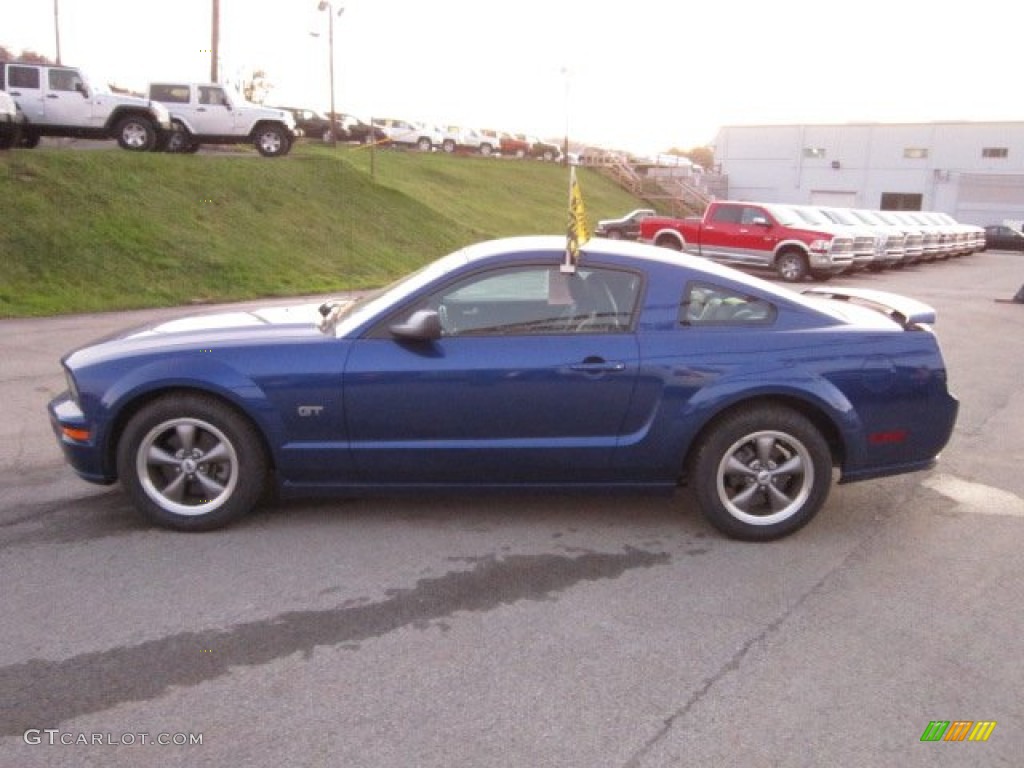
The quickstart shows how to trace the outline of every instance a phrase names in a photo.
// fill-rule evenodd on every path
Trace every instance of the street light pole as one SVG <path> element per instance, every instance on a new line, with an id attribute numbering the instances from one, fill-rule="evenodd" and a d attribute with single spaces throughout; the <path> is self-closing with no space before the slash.
<path id="1" fill-rule="evenodd" d="M 329 27 L 329 71 L 330 93 L 330 131 L 332 148 L 337 148 L 337 136 L 335 104 L 335 89 L 334 76 L 335 72 L 334 57 L 334 24 L 333 20 L 335 15 L 331 2 L 327 0 L 319 0 L 318 11 L 328 11 Z M 338 17 L 345 11 L 343 6 L 337 12 Z"/>
<path id="2" fill-rule="evenodd" d="M 62 65 L 61 56 L 60 31 L 59 18 L 59 0 L 54 0 L 54 6 L 53 6 L 56 49 L 56 63 L 58 66 Z"/>

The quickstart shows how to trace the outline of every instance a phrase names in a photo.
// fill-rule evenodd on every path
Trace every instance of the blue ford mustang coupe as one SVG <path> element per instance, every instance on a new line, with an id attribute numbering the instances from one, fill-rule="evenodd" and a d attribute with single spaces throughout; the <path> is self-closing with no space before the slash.
<path id="1" fill-rule="evenodd" d="M 87 481 L 108 484 L 119 480 L 139 512 L 154 523 L 182 530 L 210 530 L 239 518 L 257 503 L 272 478 L 280 496 L 472 490 L 670 491 L 686 482 L 707 519 L 727 536 L 757 541 L 785 536 L 806 524 L 824 504 L 835 474 L 842 483 L 930 468 L 951 436 L 958 409 L 934 333 L 934 310 L 911 299 L 875 291 L 813 289 L 802 294 L 684 254 L 624 241 L 591 241 L 573 271 L 563 268 L 565 241 L 551 236 L 483 242 L 452 253 L 378 292 L 348 303 L 215 314 L 137 329 L 69 353 L 63 360 L 69 389 L 48 406 L 54 431 L 72 468 Z"/>

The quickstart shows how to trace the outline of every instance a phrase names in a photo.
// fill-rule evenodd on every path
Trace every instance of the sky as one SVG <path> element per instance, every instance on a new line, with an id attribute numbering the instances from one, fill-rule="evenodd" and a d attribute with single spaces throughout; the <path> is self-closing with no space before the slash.
<path id="1" fill-rule="evenodd" d="M 604 147 L 646 154 L 712 145 L 719 127 L 731 125 L 1024 120 L 1024 86 L 1015 76 L 1024 70 L 1024 8 L 1006 0 L 943 4 L 913 0 L 759 0 L 628 0 L 332 0 L 334 16 L 335 109 L 362 117 L 391 117 L 528 133 Z M 209 81 L 212 0 L 134 3 L 123 0 L 57 0 L 62 63 L 82 68 L 93 84 L 112 83 L 141 91 L 154 79 Z M 235 81 L 260 68 L 274 86 L 265 103 L 326 110 L 331 102 L 327 12 L 317 11 L 318 0 L 220 0 L 220 79 Z M 55 59 L 54 0 L 0 0 L 0 44 L 17 53 L 27 48 Z"/>

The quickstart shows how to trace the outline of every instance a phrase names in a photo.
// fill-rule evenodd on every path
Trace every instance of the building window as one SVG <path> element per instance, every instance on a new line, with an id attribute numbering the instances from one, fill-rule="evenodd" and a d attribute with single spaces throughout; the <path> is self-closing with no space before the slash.
<path id="1" fill-rule="evenodd" d="M 806 158 L 811 158 L 822 159 L 826 157 L 826 149 L 819 147 L 805 147 L 803 150 L 803 156 Z"/>
<path id="2" fill-rule="evenodd" d="M 986 147 L 982 149 L 982 158 L 1008 158 L 1008 148 L 1004 147 Z"/>
<path id="3" fill-rule="evenodd" d="M 880 209 L 891 211 L 918 211 L 922 210 L 923 196 L 920 194 L 896 193 L 883 193 L 881 197 Z"/>
<path id="4" fill-rule="evenodd" d="M 905 159 L 928 159 L 928 148 L 913 147 L 909 147 L 904 149 L 903 155 Z"/>

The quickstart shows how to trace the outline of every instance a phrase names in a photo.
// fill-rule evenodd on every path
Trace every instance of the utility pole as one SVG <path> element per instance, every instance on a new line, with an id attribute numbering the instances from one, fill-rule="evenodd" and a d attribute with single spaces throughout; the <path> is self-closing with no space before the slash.
<path id="1" fill-rule="evenodd" d="M 59 0 L 54 0 L 54 23 L 56 43 L 56 63 L 58 66 L 62 64 L 61 57 L 60 32 L 59 25 Z"/>
<path id="2" fill-rule="evenodd" d="M 220 0 L 212 0 L 212 15 L 211 57 L 210 80 L 213 84 L 219 82 L 218 75 L 219 39 L 219 34 Z"/>

